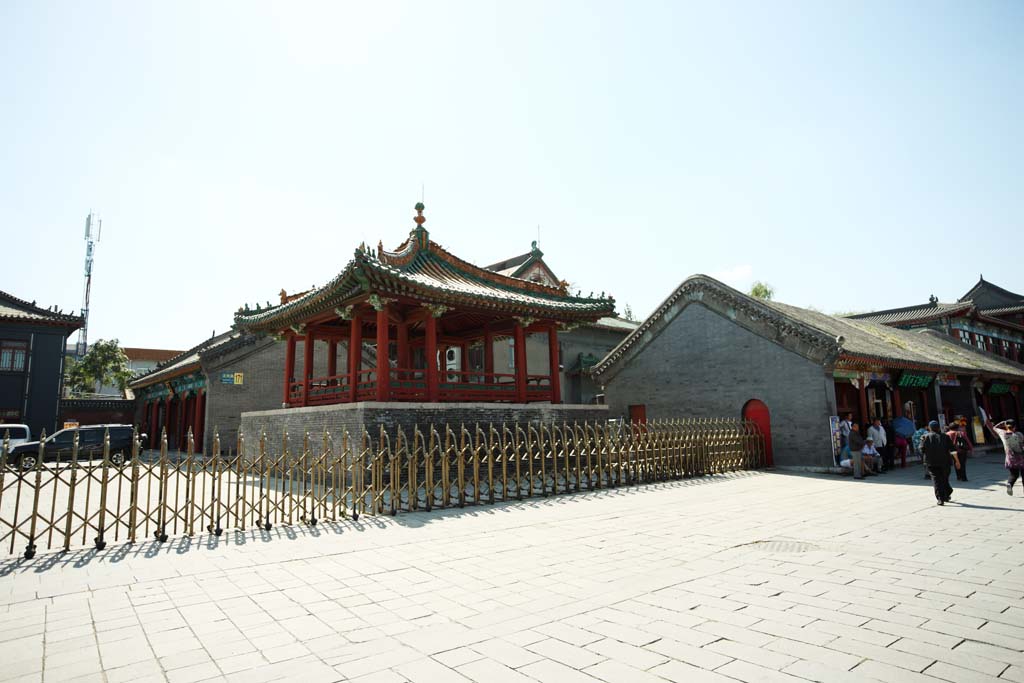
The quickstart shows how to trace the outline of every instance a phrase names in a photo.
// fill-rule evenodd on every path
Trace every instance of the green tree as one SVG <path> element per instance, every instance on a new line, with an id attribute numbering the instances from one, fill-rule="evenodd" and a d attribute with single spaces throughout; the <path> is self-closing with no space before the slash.
<path id="1" fill-rule="evenodd" d="M 96 391 L 97 387 L 108 384 L 116 386 L 123 392 L 132 376 L 128 363 L 128 359 L 120 347 L 117 338 L 108 341 L 100 340 L 92 344 L 85 356 L 69 364 L 68 377 L 68 385 L 73 393 L 86 393 Z"/>
<path id="2" fill-rule="evenodd" d="M 636 318 L 632 310 L 631 306 L 627 303 L 623 312 L 622 316 L 626 321 L 636 322 Z"/>
<path id="3" fill-rule="evenodd" d="M 753 285 L 749 293 L 751 297 L 769 301 L 774 299 L 774 289 L 767 283 L 760 281 L 756 281 Z"/>

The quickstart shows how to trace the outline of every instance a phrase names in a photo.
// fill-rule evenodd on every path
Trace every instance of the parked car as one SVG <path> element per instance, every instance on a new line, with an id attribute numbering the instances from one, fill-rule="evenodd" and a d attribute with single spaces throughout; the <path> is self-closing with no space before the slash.
<path id="1" fill-rule="evenodd" d="M 30 429 L 26 424 L 0 424 L 0 447 L 2 447 L 2 441 L 6 435 L 8 438 L 9 449 L 17 445 L 28 442 L 32 440 Z"/>
<path id="2" fill-rule="evenodd" d="M 45 439 L 44 461 L 70 461 L 73 451 L 74 438 L 77 432 L 79 439 L 78 460 L 102 459 L 104 449 L 104 435 L 109 429 L 110 445 L 110 462 L 115 465 L 121 465 L 131 458 L 133 429 L 131 425 L 115 425 L 93 425 L 64 429 L 57 432 Z M 7 462 L 16 463 L 22 470 L 29 470 L 37 467 L 40 451 L 40 441 L 30 441 L 12 448 Z M 140 433 L 139 438 L 145 441 L 146 435 Z"/>

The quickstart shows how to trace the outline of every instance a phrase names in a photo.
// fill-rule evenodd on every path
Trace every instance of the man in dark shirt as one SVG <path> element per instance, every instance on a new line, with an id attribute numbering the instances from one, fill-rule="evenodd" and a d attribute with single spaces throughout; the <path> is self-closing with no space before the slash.
<path id="1" fill-rule="evenodd" d="M 925 465 L 933 481 L 934 490 L 937 502 L 940 506 L 949 501 L 953 491 L 949 481 L 950 472 L 955 452 L 955 448 L 948 436 L 940 431 L 939 423 L 933 420 L 928 424 L 929 432 L 921 438 L 920 445 Z"/>

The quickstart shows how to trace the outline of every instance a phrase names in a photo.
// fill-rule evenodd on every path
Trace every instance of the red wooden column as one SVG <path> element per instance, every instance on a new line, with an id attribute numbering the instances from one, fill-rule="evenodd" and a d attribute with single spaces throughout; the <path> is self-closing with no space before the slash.
<path id="1" fill-rule="evenodd" d="M 411 367 L 408 339 L 408 325 L 404 321 L 397 324 L 397 360 L 398 368 L 405 371 Z M 404 372 L 399 372 L 398 379 L 406 379 Z"/>
<path id="2" fill-rule="evenodd" d="M 377 354 L 376 385 L 376 400 L 381 402 L 388 401 L 390 394 L 389 331 L 388 309 L 387 303 L 382 301 L 376 308 L 376 320 L 377 332 L 376 336 Z"/>
<path id="3" fill-rule="evenodd" d="M 494 341 L 492 332 L 489 327 L 485 327 L 484 334 L 484 372 L 486 376 L 486 382 L 493 382 L 494 365 L 493 346 Z"/>
<path id="4" fill-rule="evenodd" d="M 990 420 L 995 421 L 995 417 L 992 413 L 991 404 L 989 393 L 983 391 L 982 397 L 983 403 L 983 407 Z"/>
<path id="5" fill-rule="evenodd" d="M 428 402 L 439 402 L 439 370 L 437 336 L 437 317 L 430 310 L 425 321 L 425 353 L 427 398 Z"/>
<path id="6" fill-rule="evenodd" d="M 462 343 L 460 346 L 460 373 L 467 373 L 469 370 L 469 348 L 468 343 Z M 458 379 L 459 383 L 468 381 L 468 376 L 464 374 L 460 374 Z"/>
<path id="7" fill-rule="evenodd" d="M 527 363 L 525 343 L 525 329 L 522 323 L 517 319 L 514 326 L 514 362 L 516 397 L 517 403 L 525 403 L 527 396 Z"/>
<path id="8" fill-rule="evenodd" d="M 561 402 L 559 356 L 558 335 L 556 326 L 552 325 L 548 331 L 549 360 L 549 364 L 551 395 L 551 404 L 557 404 Z"/>
<path id="9" fill-rule="evenodd" d="M 302 405 L 307 407 L 310 387 L 310 380 L 312 379 L 313 373 L 315 338 L 312 332 L 307 332 L 304 338 L 303 392 L 302 397 Z"/>
<path id="10" fill-rule="evenodd" d="M 165 402 L 164 417 L 162 428 L 162 432 L 166 433 L 168 439 L 170 440 L 173 436 L 170 430 L 172 394 L 168 394 Z"/>
<path id="11" fill-rule="evenodd" d="M 337 340 L 333 338 L 328 341 L 327 373 L 329 377 L 335 377 L 337 374 Z"/>
<path id="12" fill-rule="evenodd" d="M 290 399 L 290 389 L 295 373 L 296 339 L 296 335 L 290 332 L 288 332 L 286 342 L 285 373 L 284 392 L 283 401 L 284 407 L 288 407 Z"/>
<path id="13" fill-rule="evenodd" d="M 862 425 L 869 423 L 869 416 L 867 408 L 867 403 L 866 390 L 867 378 L 861 377 L 859 381 L 859 400 Z"/>
<path id="14" fill-rule="evenodd" d="M 203 417 L 204 417 L 202 408 L 203 404 L 202 397 L 203 393 L 201 389 L 197 389 L 193 401 L 193 412 L 192 427 L 196 445 L 196 452 L 203 452 L 202 429 Z"/>
<path id="15" fill-rule="evenodd" d="M 362 321 L 359 314 L 353 314 L 351 318 L 350 338 L 348 350 L 348 358 L 350 381 L 350 402 L 356 402 L 359 379 L 359 373 L 361 369 L 362 361 Z"/>
<path id="16" fill-rule="evenodd" d="M 899 386 L 893 387 L 894 413 L 894 417 L 903 417 L 903 406 L 900 394 Z"/>
<path id="17" fill-rule="evenodd" d="M 150 449 L 159 447 L 159 434 L 157 434 L 159 413 L 159 401 L 153 401 L 151 404 L 150 421 L 149 444 Z"/>

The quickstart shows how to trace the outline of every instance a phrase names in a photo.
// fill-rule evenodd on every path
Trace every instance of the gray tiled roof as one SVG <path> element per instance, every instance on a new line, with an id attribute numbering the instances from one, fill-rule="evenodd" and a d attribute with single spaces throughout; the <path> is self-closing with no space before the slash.
<path id="1" fill-rule="evenodd" d="M 1005 375 L 1024 379 L 1024 366 L 987 352 L 983 352 L 943 334 L 930 330 L 902 330 L 871 321 L 832 316 L 819 312 L 775 302 L 764 302 L 770 307 L 788 316 L 834 337 L 844 336 L 842 347 L 844 354 L 946 369 Z"/>
<path id="2" fill-rule="evenodd" d="M 0 320 L 64 326 L 76 329 L 83 324 L 83 317 L 61 313 L 39 307 L 32 302 L 25 301 L 0 290 Z"/>
<path id="3" fill-rule="evenodd" d="M 849 319 L 865 320 L 889 325 L 937 318 L 967 312 L 974 306 L 971 301 L 952 303 L 941 303 L 937 302 L 914 306 L 843 316 Z"/>

